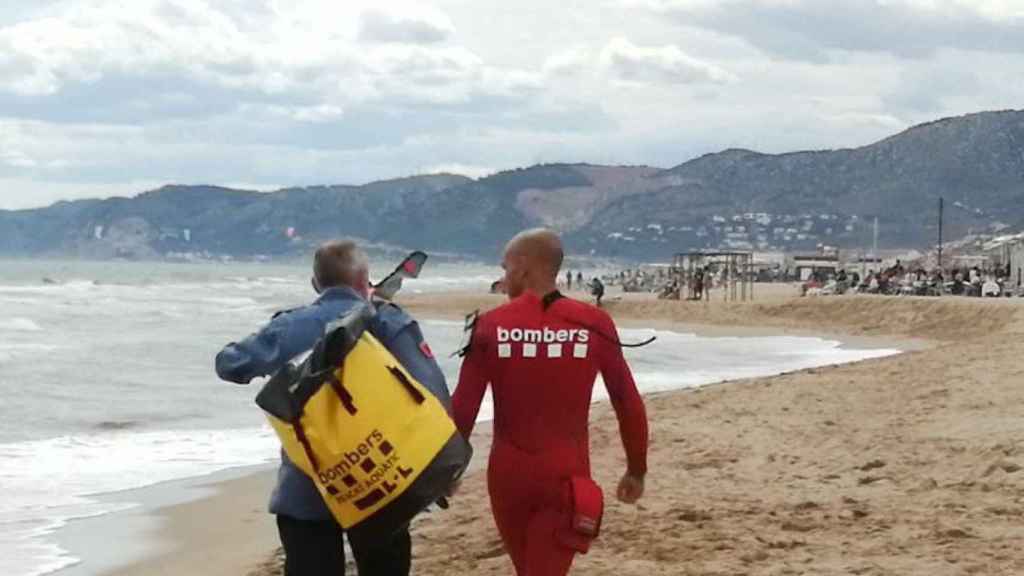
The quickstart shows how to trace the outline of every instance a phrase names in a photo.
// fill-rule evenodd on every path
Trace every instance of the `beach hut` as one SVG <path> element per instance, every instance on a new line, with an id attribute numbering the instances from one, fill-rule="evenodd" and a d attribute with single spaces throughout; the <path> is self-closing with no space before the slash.
<path id="1" fill-rule="evenodd" d="M 802 282 L 807 280 L 816 273 L 821 276 L 829 278 L 833 277 L 841 266 L 840 257 L 838 251 L 821 251 L 821 252 L 809 254 L 796 254 L 792 255 L 787 258 L 787 267 L 793 270 L 798 280 Z"/>

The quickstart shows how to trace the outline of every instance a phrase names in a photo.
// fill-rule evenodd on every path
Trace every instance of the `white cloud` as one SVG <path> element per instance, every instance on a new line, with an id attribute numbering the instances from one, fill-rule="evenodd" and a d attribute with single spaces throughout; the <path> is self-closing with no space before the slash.
<path id="1" fill-rule="evenodd" d="M 837 127 L 863 126 L 864 127 L 884 130 L 894 134 L 903 130 L 909 127 L 907 123 L 899 118 L 888 114 L 868 113 L 852 111 L 834 113 L 818 116 L 819 119 L 829 122 Z"/>
<path id="2" fill-rule="evenodd" d="M 454 32 L 454 27 L 450 19 L 442 12 L 424 10 L 417 14 L 408 12 L 400 14 L 373 9 L 365 12 L 361 15 L 359 37 L 361 41 L 372 42 L 418 44 L 432 44 L 446 41 Z"/>
<path id="3" fill-rule="evenodd" d="M 85 183 L 22 178 L 0 178 L 0 210 L 16 210 L 43 207 L 58 201 L 92 198 L 127 197 L 137 195 L 144 191 L 158 188 L 161 184 L 153 181 L 135 180 L 123 180 L 95 183 Z"/>
<path id="4" fill-rule="evenodd" d="M 135 0 L 129 5 L 113 0 L 73 4 L 58 16 L 24 22 L 0 30 L 0 89 L 26 96 L 56 95 L 74 85 L 97 84 L 111 78 L 129 77 L 144 81 L 154 76 L 182 77 L 188 83 L 244 92 L 247 99 L 271 99 L 283 96 L 341 100 L 337 105 L 377 98 L 426 97 L 427 101 L 465 99 L 470 92 L 488 93 L 492 83 L 504 84 L 503 75 L 515 76 L 521 72 L 488 67 L 465 47 L 438 45 L 455 30 L 443 13 L 409 4 L 392 3 L 305 1 L 281 4 L 272 0 L 220 3 L 204 0 Z M 450 98 L 438 98 L 438 92 L 460 93 Z"/>
<path id="5" fill-rule="evenodd" d="M 36 162 L 31 158 L 19 151 L 15 150 L 0 150 L 0 162 L 14 168 L 32 168 L 36 166 Z"/>
<path id="6" fill-rule="evenodd" d="M 471 165 L 456 163 L 445 163 L 431 166 L 417 172 L 425 174 L 453 174 L 465 176 L 476 179 L 484 177 L 499 171 L 490 167 Z"/>
<path id="7" fill-rule="evenodd" d="M 542 67 L 545 74 L 549 76 L 558 77 L 574 76 L 583 72 L 588 68 L 592 67 L 594 59 L 589 49 L 584 46 L 575 46 L 570 48 L 562 50 L 551 55 L 546 59 Z"/>
<path id="8" fill-rule="evenodd" d="M 23 150 L 17 133 L 13 130 L 6 127 L 0 122 L 0 167 L 17 168 L 23 169 L 36 167 L 38 162 Z"/>
<path id="9" fill-rule="evenodd" d="M 924 58 L 943 48 L 1016 53 L 1024 52 L 1024 8 L 1018 0 L 868 0 L 846 1 L 822 0 L 624 0 L 628 5 L 645 7 L 659 14 L 675 18 L 679 24 L 690 27 L 704 27 L 726 34 L 740 37 L 767 52 L 785 57 L 821 61 L 834 51 L 877 52 L 893 53 L 902 57 Z"/>
<path id="10" fill-rule="evenodd" d="M 601 61 L 606 70 L 615 78 L 629 83 L 652 83 L 689 84 L 712 83 L 722 84 L 737 81 L 736 76 L 713 64 L 692 57 L 684 52 L 676 45 L 669 45 L 654 47 L 644 47 L 635 45 L 628 39 L 620 37 L 612 40 L 601 53 Z"/>
<path id="11" fill-rule="evenodd" d="M 339 106 L 328 104 L 321 104 L 313 106 L 284 106 L 272 105 L 265 108 L 268 113 L 299 122 L 316 124 L 334 121 L 344 116 L 344 110 Z"/>

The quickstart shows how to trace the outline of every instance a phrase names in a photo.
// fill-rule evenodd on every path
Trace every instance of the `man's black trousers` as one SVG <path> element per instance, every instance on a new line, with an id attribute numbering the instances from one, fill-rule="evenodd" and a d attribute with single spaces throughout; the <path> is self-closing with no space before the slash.
<path id="1" fill-rule="evenodd" d="M 345 576 L 345 552 L 342 529 L 335 521 L 305 521 L 278 514 L 277 521 L 280 537 L 285 553 L 285 576 Z M 372 549 L 361 549 L 357 546 L 352 549 L 359 576 L 409 576 L 411 561 L 411 538 L 407 528 L 396 533 L 390 542 L 384 542 Z"/>

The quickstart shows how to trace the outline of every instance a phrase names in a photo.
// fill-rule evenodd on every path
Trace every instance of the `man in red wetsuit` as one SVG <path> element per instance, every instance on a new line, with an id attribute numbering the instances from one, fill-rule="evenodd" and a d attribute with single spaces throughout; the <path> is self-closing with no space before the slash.
<path id="1" fill-rule="evenodd" d="M 573 511 L 567 488 L 572 478 L 590 478 L 588 423 L 592 389 L 598 372 L 603 376 L 616 414 L 629 465 L 616 494 L 622 502 L 633 504 L 643 496 L 648 439 L 646 410 L 622 353 L 614 321 L 601 309 L 562 296 L 555 288 L 564 253 L 559 237 L 548 230 L 531 230 L 518 235 L 508 244 L 504 256 L 505 282 L 510 302 L 478 318 L 453 399 L 454 420 L 464 437 L 470 437 L 487 385 L 492 387 L 494 403 L 494 437 L 488 470 L 488 485 L 494 517 L 504 543 L 519 576 L 565 576 L 579 548 L 568 543 L 563 533 L 571 530 Z"/>

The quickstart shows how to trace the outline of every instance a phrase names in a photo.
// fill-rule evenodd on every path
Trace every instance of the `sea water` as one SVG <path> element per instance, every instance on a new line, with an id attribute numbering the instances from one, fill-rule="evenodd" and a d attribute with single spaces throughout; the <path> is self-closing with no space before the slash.
<path id="1" fill-rule="evenodd" d="M 102 501 L 95 496 L 277 459 L 278 443 L 253 401 L 259 385 L 239 386 L 218 381 L 213 371 L 213 357 L 222 346 L 255 330 L 277 310 L 304 304 L 313 298 L 305 267 L 280 265 L 24 262 L 0 262 L 0 491 L 0 575 L 31 576 L 48 573 L 78 562 L 53 541 L 53 533 L 70 520 L 110 513 L 122 505 Z M 896 350 L 851 350 L 827 340 L 794 337 L 710 338 L 664 331 L 622 330 L 623 341 L 659 336 L 656 344 L 626 352 L 641 391 L 648 393 L 888 355 Z M 429 263 L 421 279 L 407 282 L 405 290 L 419 292 L 458 290 L 484 291 L 501 273 L 495 267 Z M 421 324 L 452 387 L 457 377 L 458 361 L 450 356 L 462 339 L 461 323 L 421 319 Z M 480 411 L 482 420 L 492 415 L 489 400 Z M 600 385 L 595 390 L 595 400 L 607 397 Z"/>

